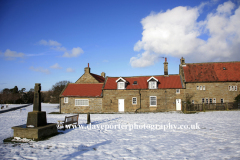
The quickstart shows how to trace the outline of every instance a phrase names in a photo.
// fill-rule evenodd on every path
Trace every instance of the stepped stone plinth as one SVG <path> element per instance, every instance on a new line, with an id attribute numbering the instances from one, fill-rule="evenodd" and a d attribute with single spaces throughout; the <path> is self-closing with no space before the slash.
<path id="1" fill-rule="evenodd" d="M 58 124 L 54 123 L 47 123 L 46 113 L 45 111 L 41 111 L 41 84 L 37 83 L 35 85 L 34 100 L 33 107 L 33 111 L 28 113 L 27 122 L 27 124 L 13 127 L 11 128 L 14 129 L 14 137 L 26 138 L 33 139 L 41 139 L 45 137 L 49 137 L 50 136 L 55 135 L 58 133 L 56 125 Z"/>

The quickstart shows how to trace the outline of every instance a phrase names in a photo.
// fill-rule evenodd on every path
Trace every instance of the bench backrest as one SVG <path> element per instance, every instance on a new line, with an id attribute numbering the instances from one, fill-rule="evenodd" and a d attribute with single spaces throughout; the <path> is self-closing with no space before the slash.
<path id="1" fill-rule="evenodd" d="M 66 116 L 65 118 L 65 122 L 78 122 L 78 119 L 79 115 L 75 115 L 73 116 Z"/>

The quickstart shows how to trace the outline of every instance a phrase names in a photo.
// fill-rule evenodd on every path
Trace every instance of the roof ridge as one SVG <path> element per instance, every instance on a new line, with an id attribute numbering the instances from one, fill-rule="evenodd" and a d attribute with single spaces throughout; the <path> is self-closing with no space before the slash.
<path id="1" fill-rule="evenodd" d="M 185 63 L 186 65 L 189 64 L 206 64 L 211 63 L 209 64 L 220 63 L 239 63 L 240 61 L 231 61 L 227 62 L 206 62 L 192 63 Z"/>
<path id="2" fill-rule="evenodd" d="M 108 75 L 108 78 L 117 78 L 121 77 L 124 78 L 132 78 L 145 77 L 150 77 L 154 76 L 152 77 L 157 76 L 165 76 L 167 75 L 148 75 L 146 76 L 138 76 L 124 77 L 121 76 L 117 77 L 109 77 Z M 169 74 L 168 76 L 179 76 L 179 74 Z"/>

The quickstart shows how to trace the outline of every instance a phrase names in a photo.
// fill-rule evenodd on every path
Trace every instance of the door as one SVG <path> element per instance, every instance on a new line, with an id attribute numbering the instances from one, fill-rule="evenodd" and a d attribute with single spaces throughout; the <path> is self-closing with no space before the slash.
<path id="1" fill-rule="evenodd" d="M 181 99 L 176 99 L 176 109 L 177 111 L 181 110 Z"/>
<path id="2" fill-rule="evenodd" d="M 124 99 L 118 99 L 118 111 L 120 112 L 124 112 Z"/>

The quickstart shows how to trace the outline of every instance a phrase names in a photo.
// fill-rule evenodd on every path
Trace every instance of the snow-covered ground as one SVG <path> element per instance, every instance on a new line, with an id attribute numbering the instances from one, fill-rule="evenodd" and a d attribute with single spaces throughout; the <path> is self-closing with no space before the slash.
<path id="1" fill-rule="evenodd" d="M 33 109 L 33 105 L 23 109 L 0 114 L 0 159 L 92 159 L 240 159 L 240 111 L 222 111 L 208 112 L 196 114 L 166 113 L 132 114 L 92 114 L 91 117 L 92 124 L 87 126 L 87 114 L 79 114 L 79 120 L 80 128 L 66 130 L 61 132 L 63 133 L 44 141 L 25 143 L 3 143 L 3 139 L 14 136 L 11 127 L 17 125 L 26 124 L 27 117 L 27 113 Z M 63 120 L 65 116 L 71 114 L 47 114 L 47 121 L 50 123 L 57 123 L 58 120 Z M 42 104 L 42 111 L 55 112 L 59 111 L 57 104 Z M 192 127 L 192 129 L 179 129 L 188 127 Z"/>

